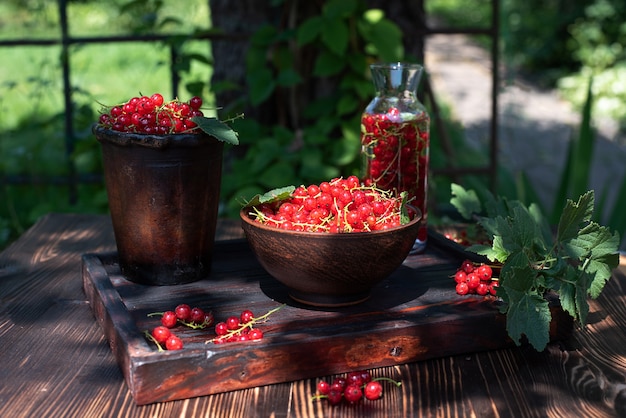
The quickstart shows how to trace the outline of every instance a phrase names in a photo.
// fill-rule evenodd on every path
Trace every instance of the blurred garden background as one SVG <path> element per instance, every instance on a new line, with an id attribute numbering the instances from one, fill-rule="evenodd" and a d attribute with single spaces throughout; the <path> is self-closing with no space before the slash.
<path id="1" fill-rule="evenodd" d="M 206 113 L 224 118 L 244 113 L 233 125 L 240 133 L 241 145 L 226 151 L 222 191 L 222 217 L 234 217 L 242 200 L 276 187 L 316 182 L 359 173 L 359 115 L 374 93 L 367 64 L 378 61 L 424 62 L 423 42 L 433 31 L 440 34 L 462 32 L 478 47 L 497 54 L 498 81 L 495 92 L 515 78 L 557 93 L 579 116 L 571 139 L 562 151 L 566 162 L 562 172 L 553 173 L 559 185 L 550 203 L 542 202 L 543 211 L 552 217 L 568 198 L 575 198 L 590 187 L 591 163 L 598 121 L 609 121 L 623 139 L 626 124 L 626 3 L 622 0 L 429 0 L 418 1 L 328 0 L 301 2 L 294 0 L 4 0 L 0 5 L 0 160 L 0 248 L 7 245 L 48 212 L 107 213 L 99 146 L 90 131 L 101 109 L 138 95 L 158 92 L 185 100 L 196 94 L 205 98 Z M 537 199 L 537 185 L 497 162 L 487 137 L 482 150 L 467 144 L 464 125 L 455 117 L 454 104 L 438 98 L 437 91 L 422 91 L 423 98 L 433 117 L 431 148 L 433 221 L 446 221 L 450 182 L 462 182 L 467 187 L 484 187 L 528 203 Z M 598 220 L 626 235 L 626 181 L 616 175 L 605 190 L 596 190 Z M 616 190 L 614 199 L 606 199 L 608 187 Z"/>

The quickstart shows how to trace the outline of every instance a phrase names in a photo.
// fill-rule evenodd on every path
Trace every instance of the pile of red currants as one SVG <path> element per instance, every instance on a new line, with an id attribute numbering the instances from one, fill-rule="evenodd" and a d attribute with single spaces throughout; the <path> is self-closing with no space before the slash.
<path id="1" fill-rule="evenodd" d="M 388 378 L 379 378 L 373 379 L 369 371 L 364 370 L 351 372 L 344 377 L 342 376 L 336 377 L 330 382 L 321 379 L 317 384 L 317 394 L 313 396 L 313 400 L 322 399 L 327 399 L 329 403 L 334 406 L 346 401 L 350 404 L 355 404 L 359 402 L 364 398 L 368 400 L 376 400 L 381 398 L 383 394 L 383 389 L 382 382 L 387 381 L 391 382 L 397 387 L 401 386 L 401 383 Z"/>
<path id="2" fill-rule="evenodd" d="M 143 96 L 134 97 L 123 104 L 105 108 L 99 118 L 99 124 L 103 127 L 117 131 L 135 133 L 163 135 L 181 133 L 194 133 L 198 131 L 196 123 L 192 121 L 192 117 L 203 116 L 201 108 L 203 101 L 199 96 L 192 97 L 187 103 L 177 99 L 165 102 L 162 94 L 156 93 L 150 96 Z"/>
<path id="3" fill-rule="evenodd" d="M 314 232 L 341 233 L 364 232 L 382 230 L 400 226 L 402 222 L 403 196 L 399 196 L 390 191 L 385 191 L 372 187 L 362 185 L 356 175 L 345 178 L 335 178 L 328 182 L 299 187 L 294 190 L 289 198 L 276 202 L 263 204 L 253 207 L 255 220 L 266 225 L 288 230 Z"/>
<path id="4" fill-rule="evenodd" d="M 476 294 L 483 296 L 491 295 L 495 297 L 498 284 L 498 279 L 493 277 L 493 268 L 487 264 L 481 263 L 475 263 L 470 260 L 464 260 L 454 275 L 454 279 L 456 283 L 456 293 L 460 295 Z"/>

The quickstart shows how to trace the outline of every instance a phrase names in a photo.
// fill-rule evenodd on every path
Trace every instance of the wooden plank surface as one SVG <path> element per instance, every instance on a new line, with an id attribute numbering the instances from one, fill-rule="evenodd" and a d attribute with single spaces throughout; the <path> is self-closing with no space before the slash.
<path id="1" fill-rule="evenodd" d="M 67 416 L 96 417 L 364 417 L 478 416 L 483 417 L 626 417 L 626 336 L 624 332 L 626 317 L 626 267 L 620 266 L 598 300 L 592 301 L 588 327 L 576 328 L 572 338 L 566 342 L 550 345 L 546 351 L 537 353 L 527 347 L 517 347 L 444 357 L 374 369 L 373 374 L 403 381 L 400 388 L 388 388 L 380 401 L 354 406 L 331 407 L 324 402 L 310 401 L 315 389 L 316 378 L 252 388 L 183 400 L 137 406 L 82 289 L 81 256 L 86 253 L 103 253 L 115 250 L 109 219 L 103 216 L 51 214 L 45 217 L 0 255 L 0 351 L 4 355 L 0 367 L 0 417 L 54 417 Z M 231 238 L 239 232 L 236 224 L 228 233 Z"/>

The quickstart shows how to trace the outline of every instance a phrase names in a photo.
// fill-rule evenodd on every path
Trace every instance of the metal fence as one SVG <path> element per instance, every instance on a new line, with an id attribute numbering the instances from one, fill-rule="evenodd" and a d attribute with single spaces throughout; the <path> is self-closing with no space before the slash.
<path id="1" fill-rule="evenodd" d="M 249 35 L 241 33 L 216 33 L 141 35 L 82 37 L 74 37 L 70 35 L 67 8 L 69 0 L 57 0 L 61 33 L 60 38 L 48 39 L 32 39 L 0 40 L 0 47 L 21 47 L 40 46 L 61 47 L 61 64 L 63 84 L 65 153 L 69 164 L 68 175 L 60 178 L 48 178 L 41 181 L 48 183 L 68 186 L 70 203 L 75 203 L 79 184 L 102 182 L 101 175 L 78 174 L 75 165 L 70 157 L 74 151 L 76 139 L 73 122 L 74 112 L 72 102 L 71 67 L 70 62 L 71 46 L 79 44 L 125 43 L 130 42 L 163 43 L 183 36 L 190 40 L 204 40 L 208 43 L 213 40 L 222 40 L 243 41 Z M 467 174 L 483 174 L 489 177 L 492 188 L 495 188 L 497 167 L 498 133 L 498 121 L 497 117 L 498 107 L 499 53 L 498 49 L 500 0 L 491 0 L 492 18 L 489 26 L 484 28 L 465 28 L 459 29 L 437 28 L 429 28 L 426 23 L 426 16 L 423 5 L 424 0 L 416 0 L 422 15 L 418 27 L 418 35 L 422 41 L 429 35 L 442 34 L 454 34 L 487 35 L 491 40 L 492 80 L 489 152 L 490 158 L 486 167 L 449 167 L 437 170 L 436 174 L 456 176 Z M 452 152 L 450 144 L 440 119 L 435 93 L 428 82 L 425 91 L 432 106 L 434 123 L 438 123 L 444 150 Z M 170 62 L 169 67 L 173 98 L 178 96 L 180 77 L 175 67 L 178 56 L 177 48 L 171 43 L 169 49 Z M 5 175 L 0 181 L 7 184 L 27 184 L 33 182 L 30 177 L 15 175 Z"/>

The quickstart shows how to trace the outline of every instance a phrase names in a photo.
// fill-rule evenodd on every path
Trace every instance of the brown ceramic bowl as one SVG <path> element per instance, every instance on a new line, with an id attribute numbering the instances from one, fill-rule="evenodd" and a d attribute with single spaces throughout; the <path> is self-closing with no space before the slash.
<path id="1" fill-rule="evenodd" d="M 288 288 L 290 296 L 295 300 L 307 305 L 333 307 L 357 304 L 367 299 L 373 286 L 393 273 L 403 262 L 411 250 L 417 236 L 421 216 L 416 216 L 407 224 L 389 230 L 357 233 L 325 233 L 290 231 L 257 223 L 249 214 L 251 208 L 243 208 L 240 213 L 242 224 L 247 240 L 258 260 L 268 273 Z M 419 209 L 411 208 L 415 213 L 419 213 Z"/>

